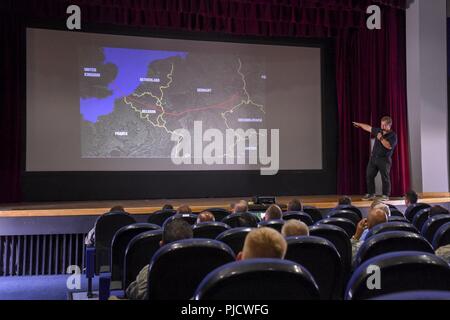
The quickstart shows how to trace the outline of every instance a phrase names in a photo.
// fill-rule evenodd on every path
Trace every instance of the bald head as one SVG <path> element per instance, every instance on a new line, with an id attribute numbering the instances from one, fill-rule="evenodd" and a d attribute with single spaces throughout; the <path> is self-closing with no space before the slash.
<path id="1" fill-rule="evenodd" d="M 379 204 L 374 205 L 373 209 L 380 209 L 384 211 L 387 217 L 389 217 L 391 214 L 389 206 L 383 203 L 379 203 Z"/>
<path id="2" fill-rule="evenodd" d="M 234 213 L 241 213 L 248 212 L 248 203 L 244 200 L 242 200 L 235 204 L 234 209 L 233 208 Z"/>
<path id="3" fill-rule="evenodd" d="M 374 227 L 379 224 L 387 222 L 388 220 L 385 210 L 378 208 L 374 208 L 370 210 L 370 211 L 367 218 L 367 227 L 370 229 Z"/>

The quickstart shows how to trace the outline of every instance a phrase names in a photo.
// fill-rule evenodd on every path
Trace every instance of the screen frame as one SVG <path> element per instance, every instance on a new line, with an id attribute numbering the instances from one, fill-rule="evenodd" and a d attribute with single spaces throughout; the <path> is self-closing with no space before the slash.
<path id="1" fill-rule="evenodd" d="M 22 107 L 25 115 L 22 120 L 23 135 L 22 144 L 21 178 L 22 182 L 22 199 L 28 202 L 53 201 L 133 200 L 142 199 L 168 199 L 246 197 L 258 195 L 293 196 L 337 194 L 337 152 L 338 140 L 337 117 L 337 103 L 334 41 L 330 39 L 240 36 L 218 33 L 194 32 L 99 25 L 85 25 L 81 31 L 69 31 L 60 23 L 50 23 L 30 22 L 24 27 L 22 40 L 25 45 L 24 66 L 26 66 L 26 36 L 28 28 L 34 28 L 75 32 L 190 40 L 292 46 L 320 48 L 321 54 L 322 154 L 322 170 L 282 170 L 275 176 L 261 176 L 259 171 L 238 170 L 210 171 L 78 171 L 32 172 L 26 171 L 26 151 L 27 101 L 25 96 Z M 27 67 L 24 71 L 23 92 L 26 92 L 26 77 Z"/>

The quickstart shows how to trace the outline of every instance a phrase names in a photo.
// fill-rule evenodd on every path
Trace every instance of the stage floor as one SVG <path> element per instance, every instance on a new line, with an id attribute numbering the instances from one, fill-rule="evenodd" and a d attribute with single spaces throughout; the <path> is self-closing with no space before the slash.
<path id="1" fill-rule="evenodd" d="M 229 208 L 231 203 L 235 203 L 242 199 L 251 200 L 247 197 L 242 198 L 219 198 L 197 199 L 183 199 L 137 200 L 115 201 L 91 201 L 69 202 L 35 203 L 25 203 L 0 205 L 0 217 L 43 217 L 66 216 L 83 216 L 100 215 L 108 211 L 112 207 L 116 205 L 122 205 L 130 214 L 148 214 L 161 209 L 164 204 L 171 204 L 175 207 L 182 205 L 189 205 L 195 213 L 212 207 Z M 298 198 L 306 205 L 314 206 L 320 209 L 329 209 L 335 207 L 339 196 L 334 195 L 330 196 L 303 196 L 277 197 L 277 202 L 283 205 L 287 204 L 291 199 Z M 426 193 L 420 195 L 420 201 L 432 204 L 445 204 L 450 203 L 450 193 Z M 361 196 L 352 196 L 353 204 L 358 207 L 362 208 L 366 208 L 370 206 L 371 202 L 361 200 Z M 405 204 L 403 198 L 394 198 L 386 203 L 401 206 Z"/>

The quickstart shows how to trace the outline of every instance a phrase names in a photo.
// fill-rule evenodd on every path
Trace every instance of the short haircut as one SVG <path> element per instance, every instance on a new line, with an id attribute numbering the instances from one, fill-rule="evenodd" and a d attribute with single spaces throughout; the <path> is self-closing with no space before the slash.
<path id="1" fill-rule="evenodd" d="M 382 204 L 383 204 L 383 202 L 377 199 L 375 200 L 371 203 L 370 209 L 372 209 L 376 207 L 377 205 Z"/>
<path id="2" fill-rule="evenodd" d="M 241 213 L 248 212 L 248 203 L 244 200 L 242 200 L 235 204 L 234 209 L 235 213 Z"/>
<path id="3" fill-rule="evenodd" d="M 307 236 L 309 236 L 309 229 L 307 225 L 303 222 L 297 220 L 291 219 L 293 220 L 289 220 L 283 225 L 282 230 L 282 235 L 285 237 Z"/>
<path id="4" fill-rule="evenodd" d="M 266 210 L 265 215 L 265 219 L 268 220 L 278 220 L 282 218 L 282 212 L 281 208 L 277 205 L 272 205 Z"/>
<path id="5" fill-rule="evenodd" d="M 390 116 L 387 116 L 383 117 L 381 121 L 384 122 L 385 122 L 389 125 L 392 125 L 393 121 L 391 117 Z"/>
<path id="6" fill-rule="evenodd" d="M 250 227 L 256 227 L 257 223 L 257 219 L 256 218 L 253 214 L 248 212 L 243 212 L 245 213 L 240 213 L 240 215 L 237 220 L 237 226 L 235 227 L 243 227 L 241 228 Z"/>
<path id="7" fill-rule="evenodd" d="M 434 205 L 436 206 L 431 207 L 430 212 L 430 216 L 433 216 L 443 214 L 449 214 L 449 211 L 445 208 L 439 205 Z"/>
<path id="8" fill-rule="evenodd" d="M 164 226 L 163 230 L 162 239 L 163 244 L 168 244 L 180 240 L 193 238 L 193 231 L 191 226 L 187 222 L 182 219 L 173 219 L 172 221 L 168 221 Z"/>
<path id="9" fill-rule="evenodd" d="M 391 215 L 390 209 L 389 206 L 383 203 L 378 203 L 380 204 L 375 205 L 373 209 L 379 209 L 383 211 L 386 215 L 388 217 L 392 216 Z"/>
<path id="10" fill-rule="evenodd" d="M 298 199 L 294 199 L 290 201 L 289 202 L 287 208 L 288 211 L 293 212 L 301 212 L 303 210 L 303 206 L 302 202 Z"/>
<path id="11" fill-rule="evenodd" d="M 215 217 L 214 216 L 211 212 L 205 211 L 200 213 L 197 218 L 197 223 L 209 222 L 213 222 L 215 221 Z"/>
<path id="12" fill-rule="evenodd" d="M 119 205 L 117 206 L 115 206 L 110 209 L 110 212 L 125 212 L 125 210 L 123 206 Z"/>
<path id="13" fill-rule="evenodd" d="M 170 204 L 166 204 L 162 207 L 162 211 L 172 210 L 174 209 L 172 205 Z"/>
<path id="14" fill-rule="evenodd" d="M 245 242 L 243 248 L 242 255 L 243 259 L 268 258 L 280 259 L 284 259 L 287 249 L 287 243 L 283 236 L 277 231 L 273 229 L 269 228 L 260 228 L 251 231 L 246 237 Z"/>
<path id="15" fill-rule="evenodd" d="M 187 205 L 183 205 L 179 207 L 177 211 L 178 214 L 192 214 L 192 209 Z"/>
<path id="16" fill-rule="evenodd" d="M 350 197 L 346 196 L 342 196 L 338 201 L 338 205 L 352 205 L 352 201 Z"/>
<path id="17" fill-rule="evenodd" d="M 408 191 L 405 195 L 405 199 L 406 197 L 411 204 L 416 204 L 418 201 L 418 196 L 416 192 L 412 190 Z"/>

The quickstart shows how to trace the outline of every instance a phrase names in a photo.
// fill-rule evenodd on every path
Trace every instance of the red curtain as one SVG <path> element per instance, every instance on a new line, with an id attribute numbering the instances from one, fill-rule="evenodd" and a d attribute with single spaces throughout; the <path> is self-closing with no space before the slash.
<path id="1" fill-rule="evenodd" d="M 149 30 L 166 29 L 273 37 L 299 37 L 334 38 L 336 45 L 336 58 L 339 135 L 338 164 L 338 192 L 342 194 L 365 194 L 365 169 L 369 155 L 369 137 L 351 126 L 352 121 L 366 122 L 376 125 L 382 116 L 389 114 L 394 118 L 394 126 L 399 136 L 399 146 L 395 154 L 392 172 L 393 195 L 402 195 L 410 185 L 408 136 L 406 104 L 405 0 L 203 0 L 71 0 L 2 0 L 0 4 L 0 80 L 0 145 L 2 152 L 0 159 L 0 202 L 21 201 L 21 165 L 25 157 L 21 146 L 24 130 L 22 107 L 25 102 L 23 91 L 23 57 L 26 47 L 21 37 L 27 20 L 46 22 L 55 20 L 65 26 L 66 9 L 69 4 L 77 4 L 81 6 L 83 23 L 123 26 L 141 27 Z M 381 31 L 370 31 L 366 29 L 366 7 L 376 3 L 382 7 L 383 24 Z"/>

